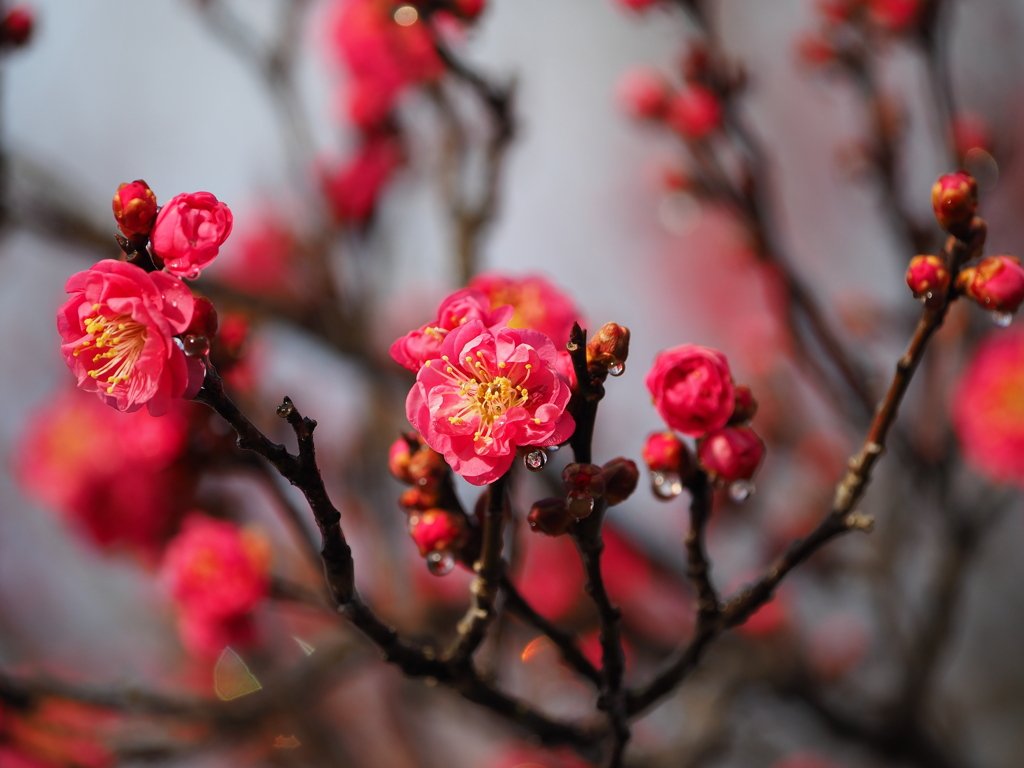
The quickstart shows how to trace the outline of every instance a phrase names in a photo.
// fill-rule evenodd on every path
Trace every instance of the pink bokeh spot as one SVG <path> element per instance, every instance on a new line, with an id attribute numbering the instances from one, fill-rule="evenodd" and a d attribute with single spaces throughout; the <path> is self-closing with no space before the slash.
<path id="1" fill-rule="evenodd" d="M 493 482 L 510 468 L 519 446 L 547 446 L 562 443 L 570 437 L 576 424 L 566 409 L 571 393 L 568 381 L 555 369 L 557 351 L 549 338 L 535 331 L 506 328 L 491 329 L 478 320 L 472 320 L 450 331 L 442 343 L 439 356 L 425 362 L 407 399 L 407 417 L 430 447 L 442 454 L 454 471 L 476 486 Z"/>

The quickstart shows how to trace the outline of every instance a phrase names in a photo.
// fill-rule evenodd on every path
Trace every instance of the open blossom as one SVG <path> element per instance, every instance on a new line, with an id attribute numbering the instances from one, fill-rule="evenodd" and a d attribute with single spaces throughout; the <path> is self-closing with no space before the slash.
<path id="1" fill-rule="evenodd" d="M 438 357 L 443 342 L 450 331 L 472 320 L 479 320 L 486 326 L 494 329 L 505 326 L 513 315 L 513 308 L 509 306 L 498 306 L 492 311 L 492 302 L 484 293 L 473 288 L 466 288 L 452 294 L 441 303 L 435 321 L 409 333 L 395 341 L 390 349 L 391 356 L 397 363 L 417 373 L 427 360 Z"/>
<path id="2" fill-rule="evenodd" d="M 336 220 L 343 222 L 364 222 L 370 218 L 385 186 L 402 161 L 402 151 L 396 140 L 388 136 L 374 136 L 364 141 L 344 164 L 336 168 L 323 167 L 320 171 L 322 190 Z"/>
<path id="3" fill-rule="evenodd" d="M 68 279 L 65 290 L 72 296 L 58 311 L 57 325 L 64 342 L 61 349 L 67 363 L 76 376 L 79 388 L 96 393 L 104 401 L 122 411 L 134 411 L 146 404 L 152 415 L 165 414 L 174 398 L 193 396 L 201 386 L 204 369 L 200 360 L 186 357 L 173 338 L 188 329 L 193 313 L 193 295 L 180 279 L 160 272 L 149 273 L 135 265 L 113 260 L 104 260 Z"/>
<path id="4" fill-rule="evenodd" d="M 229 644 L 249 641 L 255 636 L 250 614 L 268 594 L 270 553 L 269 542 L 261 533 L 242 528 L 229 521 L 218 520 L 196 513 L 186 519 L 181 532 L 167 547 L 162 570 L 172 596 L 181 613 L 183 639 L 189 648 L 198 653 L 217 653 Z"/>
<path id="5" fill-rule="evenodd" d="M 506 328 L 491 329 L 479 320 L 471 320 L 447 333 L 438 356 L 425 362 L 407 399 L 407 417 L 430 447 L 442 454 L 453 470 L 477 486 L 492 482 L 510 469 L 518 446 L 546 446 L 560 444 L 569 438 L 576 424 L 566 409 L 571 393 L 567 379 L 555 369 L 557 351 L 549 338 L 535 331 Z"/>
<path id="6" fill-rule="evenodd" d="M 991 478 L 1024 487 L 1024 331 L 1005 331 L 991 335 L 980 345 L 955 389 L 952 405 L 952 420 L 954 429 L 967 459 L 976 470 Z"/>
<path id="7" fill-rule="evenodd" d="M 153 226 L 151 237 L 152 250 L 162 259 L 167 272 L 180 277 L 194 278 L 217 256 L 220 247 L 231 233 L 233 222 L 233 216 L 229 208 L 208 191 L 176 195 L 162 207 Z"/>
<path id="8" fill-rule="evenodd" d="M 728 422 L 735 405 L 734 388 L 727 360 L 720 351 L 688 343 L 660 353 L 646 379 L 656 410 L 670 427 L 691 437 L 699 437 L 709 431 L 721 428 Z"/>
<path id="9" fill-rule="evenodd" d="M 549 337 L 560 350 L 567 344 L 574 321 L 582 321 L 580 313 L 569 296 L 544 277 L 537 275 L 514 277 L 497 273 L 486 273 L 475 276 L 469 283 L 469 287 L 481 291 L 489 297 L 491 307 L 496 309 L 504 305 L 511 305 L 514 311 L 508 322 L 509 327 L 535 330 Z"/>

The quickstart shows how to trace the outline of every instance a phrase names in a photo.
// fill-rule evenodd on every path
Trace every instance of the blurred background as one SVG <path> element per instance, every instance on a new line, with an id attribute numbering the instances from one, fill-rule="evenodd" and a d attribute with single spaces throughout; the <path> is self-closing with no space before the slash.
<path id="1" fill-rule="evenodd" d="M 678 2 L 491 0 L 479 15 L 438 21 L 445 49 L 494 87 L 510 89 L 514 132 L 493 163 L 494 118 L 467 77 L 410 78 L 381 128 L 353 124 L 353 55 L 341 30 L 350 0 L 34 0 L 31 40 L 2 54 L 0 127 L 7 201 L 0 263 L 0 395 L 9 405 L 0 424 L 6 470 L 0 477 L 0 667 L 106 691 L 130 688 L 209 697 L 224 655 L 204 659 L 183 643 L 160 554 L 97 538 L 25 478 L 61 398 L 95 399 L 72 389 L 53 320 L 68 276 L 102 258 L 118 258 L 110 198 L 119 183 L 145 178 L 161 203 L 182 192 L 209 190 L 232 208 L 236 225 L 217 265 L 197 285 L 226 317 L 240 317 L 238 398 L 251 418 L 276 439 L 288 438 L 272 411 L 285 394 L 318 423 L 319 457 L 354 548 L 360 589 L 386 619 L 418 639 L 445 635 L 468 603 L 467 573 L 431 576 L 406 531 L 399 484 L 387 474 L 387 448 L 403 429 L 408 380 L 386 354 L 393 339 L 433 319 L 440 300 L 464 283 L 468 251 L 472 273 L 543 277 L 573 301 L 586 328 L 615 320 L 633 331 L 626 374 L 608 382 L 595 434 L 595 461 L 640 456 L 647 434 L 663 429 L 642 381 L 657 351 L 688 342 L 719 348 L 762 403 L 754 423 L 769 447 L 754 496 L 740 505 L 722 493 L 709 539 L 715 582 L 730 594 L 828 510 L 833 487 L 863 437 L 864 416 L 811 332 L 808 353 L 825 372 L 800 359 L 809 321 L 786 311 L 793 298 L 742 217 L 701 185 L 701 153 L 718 153 L 727 178 L 737 179 L 745 157 L 731 133 L 697 145 L 656 119 L 636 120 L 636 97 L 622 77 L 642 65 L 680 84 L 695 46 L 709 45 L 716 73 L 736 76 L 720 98 L 763 148 L 760 193 L 770 237 L 861 368 L 868 392 L 881 394 L 919 313 L 902 276 L 921 244 L 942 244 L 929 207 L 932 181 L 970 156 L 990 234 L 987 253 L 1020 253 L 1022 2 L 905 2 L 924 19 L 909 25 L 830 20 L 837 3 L 731 1 L 699 3 L 706 28 Z M 878 519 L 875 532 L 835 542 L 785 582 L 775 601 L 720 643 L 683 687 L 636 724 L 627 765 L 1016 767 L 1024 754 L 1024 675 L 1020 545 L 1024 536 L 1016 477 L 994 477 L 960 459 L 947 413 L 974 349 L 997 330 L 980 310 L 958 305 L 906 405 L 903 437 L 920 461 L 889 455 L 862 507 Z M 103 749 L 16 753 L 32 728 L 12 725 L 0 765 L 166 764 L 568 766 L 589 756 L 545 753 L 518 728 L 440 689 L 404 679 L 321 607 L 280 596 L 297 583 L 315 594 L 318 577 L 281 508 L 303 500 L 242 461 L 231 463 L 224 430 L 194 405 L 180 469 L 189 480 L 162 479 L 161 495 L 218 518 L 259 525 L 272 550 L 273 604 L 259 608 L 259 641 L 231 658 L 264 683 L 327 648 L 340 660 L 312 694 L 293 684 L 278 709 L 247 728 L 89 711 L 59 715 Z M 611 511 L 614 598 L 626 611 L 628 680 L 645 680 L 693 626 L 693 599 L 685 582 L 686 497 L 657 500 L 644 475 L 634 497 Z M 593 713 L 593 693 L 528 626 L 510 620 L 485 650 L 486 668 L 501 685 L 559 718 Z M 512 538 L 524 595 L 589 642 L 595 627 L 570 546 L 532 534 L 520 518 Z M 401 149 L 363 214 L 340 214 L 338 169 L 382 135 Z M 107 484 L 138 470 L 106 436 L 68 426 L 45 450 L 88 456 Z M 520 476 L 514 497 L 521 512 L 546 491 L 566 458 L 553 453 L 546 473 Z M 496 190 L 478 234 L 466 248 L 456 199 L 479 200 Z M 811 50 L 814 36 L 851 45 L 860 63 Z M 343 308 L 318 318 L 299 310 L 329 300 Z M 245 278 L 282 263 L 268 287 Z M 472 510 L 478 490 L 460 483 L 462 503 Z M 39 722 L 37 744 L 61 741 Z M 51 484 L 73 472 L 55 459 Z M 284 52 L 275 71 L 263 53 Z M 1011 399 L 1024 404 L 1024 375 Z"/>

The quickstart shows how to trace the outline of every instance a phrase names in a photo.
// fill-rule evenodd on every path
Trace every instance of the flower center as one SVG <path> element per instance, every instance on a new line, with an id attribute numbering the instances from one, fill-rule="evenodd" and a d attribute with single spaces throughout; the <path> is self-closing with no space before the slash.
<path id="1" fill-rule="evenodd" d="M 91 377 L 107 384 L 106 393 L 112 394 L 116 385 L 126 381 L 130 376 L 143 350 L 147 335 L 146 327 L 134 320 L 128 315 L 118 315 L 108 318 L 98 313 L 85 320 L 85 330 L 92 338 L 84 341 L 74 352 L 75 357 L 84 350 L 91 347 L 95 353 L 91 362 L 100 366 L 88 372 Z M 97 310 L 101 307 L 97 303 L 92 309 Z"/>
<path id="2" fill-rule="evenodd" d="M 472 375 L 450 364 L 444 369 L 450 381 L 458 387 L 458 393 L 464 403 L 453 415 L 448 416 L 448 421 L 455 426 L 474 418 L 477 420 L 474 441 L 492 442 L 494 423 L 511 408 L 525 405 L 530 399 L 529 391 L 524 385 L 530 374 L 532 366 L 526 363 L 522 368 L 525 372 L 521 382 L 516 383 L 505 373 L 506 363 L 502 362 L 496 363 L 500 375 L 494 375 L 488 366 L 482 353 L 478 351 L 475 359 L 471 356 L 465 357 L 465 367 Z M 448 356 L 442 356 L 444 362 L 450 362 Z"/>

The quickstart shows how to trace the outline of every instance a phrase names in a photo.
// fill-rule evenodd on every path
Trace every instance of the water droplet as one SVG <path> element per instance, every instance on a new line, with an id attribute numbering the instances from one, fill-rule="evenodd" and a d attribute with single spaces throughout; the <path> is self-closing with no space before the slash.
<path id="1" fill-rule="evenodd" d="M 562 446 L 555 444 L 557 445 L 546 446 L 545 449 L 548 453 L 554 453 L 558 451 L 561 447 Z"/>
<path id="2" fill-rule="evenodd" d="M 992 312 L 992 322 L 1000 328 L 1005 328 L 1011 325 L 1013 318 L 1012 313 L 1004 312 Z"/>
<path id="3" fill-rule="evenodd" d="M 737 480 L 730 484 L 729 489 L 729 495 L 732 500 L 737 503 L 741 503 L 754 493 L 755 487 L 753 483 L 749 480 Z"/>
<path id="4" fill-rule="evenodd" d="M 185 276 L 189 279 L 195 279 L 199 277 L 200 273 L 200 269 L 195 269 L 191 271 Z"/>
<path id="5" fill-rule="evenodd" d="M 172 308 L 176 308 L 177 306 L 177 301 L 171 301 L 170 304 Z"/>
<path id="6" fill-rule="evenodd" d="M 566 345 L 567 351 L 572 352 L 576 351 L 579 347 L 578 344 L 570 340 Z"/>
<path id="7" fill-rule="evenodd" d="M 547 455 L 543 450 L 537 449 L 532 449 L 524 457 L 524 464 L 530 471 L 537 472 L 541 471 L 547 463 Z"/>
<path id="8" fill-rule="evenodd" d="M 426 559 L 427 567 L 431 574 L 438 576 L 444 576 L 451 572 L 454 568 L 455 560 L 451 552 L 444 550 L 431 552 Z"/>
<path id="9" fill-rule="evenodd" d="M 276 410 L 276 414 L 281 418 L 286 419 L 294 412 L 294 406 L 291 400 L 286 398 Z"/>
<path id="10" fill-rule="evenodd" d="M 922 301 L 928 301 L 932 299 L 933 297 L 933 292 L 929 291 L 926 291 L 921 298 Z"/>
<path id="11" fill-rule="evenodd" d="M 625 371 L 625 367 L 624 363 L 619 363 L 609 367 L 608 370 L 609 375 L 616 377 L 623 375 Z"/>
<path id="12" fill-rule="evenodd" d="M 567 499 L 567 509 L 570 515 L 578 520 L 587 517 L 593 512 L 595 505 L 595 501 L 593 497 L 585 493 L 577 491 L 573 491 L 568 494 Z"/>
<path id="13" fill-rule="evenodd" d="M 415 528 L 419 524 L 420 520 L 418 515 L 411 515 L 408 519 L 408 529 L 411 534 Z"/>
<path id="14" fill-rule="evenodd" d="M 683 487 L 679 474 L 674 472 L 653 472 L 651 476 L 653 493 L 659 498 L 663 500 L 670 500 L 675 498 L 682 493 Z"/>
<path id="15" fill-rule="evenodd" d="M 209 354 L 210 348 L 209 338 L 201 334 L 187 334 L 182 337 L 182 348 L 186 355 L 192 357 L 203 357 Z"/>

